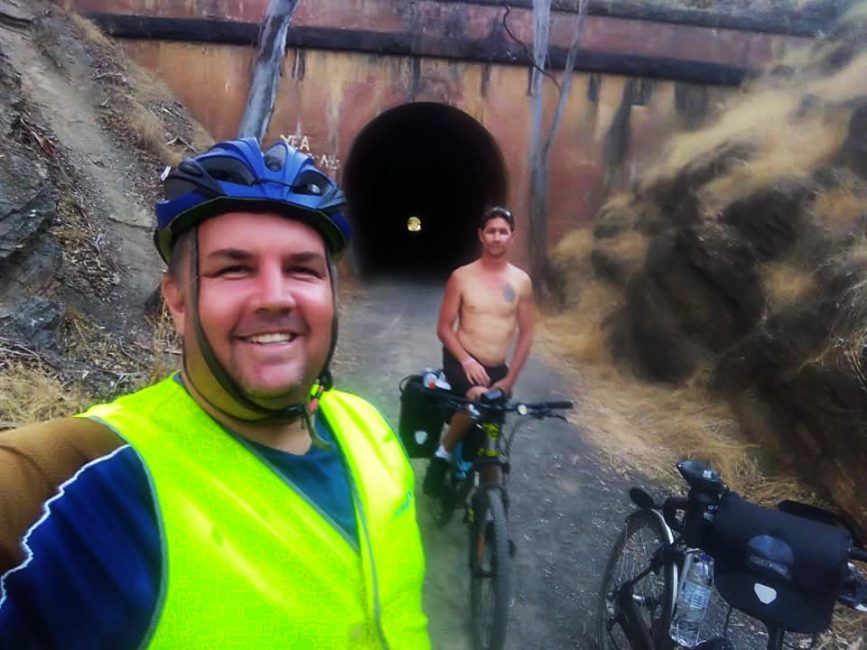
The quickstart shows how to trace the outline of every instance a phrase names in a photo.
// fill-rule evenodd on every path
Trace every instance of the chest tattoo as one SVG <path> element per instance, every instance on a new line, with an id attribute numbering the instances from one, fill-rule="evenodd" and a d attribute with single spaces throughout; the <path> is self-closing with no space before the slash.
<path id="1" fill-rule="evenodd" d="M 506 283 L 503 288 L 503 297 L 506 302 L 510 303 L 514 302 L 516 295 L 515 289 L 510 283 Z"/>

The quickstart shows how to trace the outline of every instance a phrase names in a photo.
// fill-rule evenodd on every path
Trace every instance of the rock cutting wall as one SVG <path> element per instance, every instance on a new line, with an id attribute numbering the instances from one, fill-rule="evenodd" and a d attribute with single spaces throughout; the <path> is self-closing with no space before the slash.
<path id="1" fill-rule="evenodd" d="M 590 252 L 563 245 L 556 257 L 562 280 L 562 298 L 580 310 L 582 285 L 597 283 L 613 288 L 620 307 L 603 321 L 614 357 L 640 377 L 674 385 L 702 381 L 735 405 L 751 433 L 787 450 L 807 478 L 826 489 L 863 531 L 867 530 L 867 508 L 863 499 L 867 461 L 867 251 L 867 7 L 863 3 L 813 47 L 803 60 L 785 62 L 746 89 L 706 128 L 673 140 L 660 164 L 644 173 L 633 190 L 610 201 L 597 214 Z M 591 278 L 573 271 L 585 262 L 593 269 Z"/>

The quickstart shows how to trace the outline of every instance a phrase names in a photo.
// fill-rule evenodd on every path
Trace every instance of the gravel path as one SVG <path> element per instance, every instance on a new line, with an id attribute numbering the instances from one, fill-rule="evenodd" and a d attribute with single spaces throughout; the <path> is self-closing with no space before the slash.
<path id="1" fill-rule="evenodd" d="M 595 451 L 582 438 L 580 429 L 556 420 L 529 423 L 518 432 L 512 455 L 510 530 L 518 548 L 514 569 L 514 603 L 511 612 L 507 647 L 513 649 L 546 648 L 592 648 L 595 599 L 610 540 L 628 508 L 626 480 L 605 469 Z M 340 349 L 335 366 L 338 385 L 372 400 L 396 428 L 399 406 L 397 385 L 401 377 L 427 366 L 439 366 L 441 353 L 434 329 L 442 289 L 440 285 L 385 283 L 365 286 L 343 309 Z M 419 496 L 419 517 L 428 560 L 425 600 L 434 647 L 449 650 L 470 649 L 469 620 L 469 587 L 466 569 L 466 529 L 458 516 L 442 530 L 433 526 L 429 498 Z M 530 358 L 515 393 L 521 400 L 562 399 L 570 394 L 562 378 L 535 358 Z M 415 462 L 415 468 L 420 482 L 426 462 Z"/>

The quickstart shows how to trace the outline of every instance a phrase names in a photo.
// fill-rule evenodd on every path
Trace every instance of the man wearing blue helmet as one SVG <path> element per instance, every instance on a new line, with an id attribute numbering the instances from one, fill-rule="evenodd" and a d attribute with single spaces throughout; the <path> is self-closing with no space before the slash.
<path id="1" fill-rule="evenodd" d="M 412 472 L 397 439 L 377 411 L 361 398 L 332 389 L 329 369 L 337 329 L 334 263 L 347 245 L 348 225 L 340 214 L 343 193 L 308 159 L 283 141 L 263 151 L 253 138 L 220 143 L 163 174 L 166 199 L 157 204 L 156 246 L 169 267 L 162 281 L 163 298 L 183 339 L 184 370 L 151 387 L 92 408 L 79 416 L 6 432 L 0 452 L 0 493 L 14 496 L 0 503 L 0 619 L 0 648 L 58 647 L 69 648 L 428 648 L 429 644 L 421 600 L 424 564 L 415 514 Z"/>

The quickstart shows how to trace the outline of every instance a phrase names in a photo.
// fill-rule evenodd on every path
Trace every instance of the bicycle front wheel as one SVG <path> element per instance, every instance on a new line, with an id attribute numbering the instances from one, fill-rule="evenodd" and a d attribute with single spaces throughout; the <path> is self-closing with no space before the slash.
<path id="1" fill-rule="evenodd" d="M 511 594 L 511 563 L 506 516 L 501 493 L 495 489 L 489 489 L 480 500 L 480 507 L 475 509 L 471 537 L 471 585 L 472 631 L 475 650 L 499 650 L 504 647 Z"/>
<path id="2" fill-rule="evenodd" d="M 668 632 L 674 605 L 676 582 L 675 564 L 662 562 L 659 554 L 666 545 L 671 543 L 671 534 L 654 511 L 640 510 L 631 514 L 627 519 L 625 528 L 618 536 L 611 551 L 603 576 L 598 613 L 598 641 L 600 650 L 616 650 L 645 647 L 640 638 L 650 636 L 654 648 L 665 648 L 673 646 L 668 640 Z M 646 575 L 633 584 L 630 601 L 636 605 L 635 611 L 640 622 L 631 624 L 622 608 L 624 589 L 629 589 L 628 583 L 646 571 Z M 652 568 L 652 559 L 655 554 L 659 565 Z"/>

